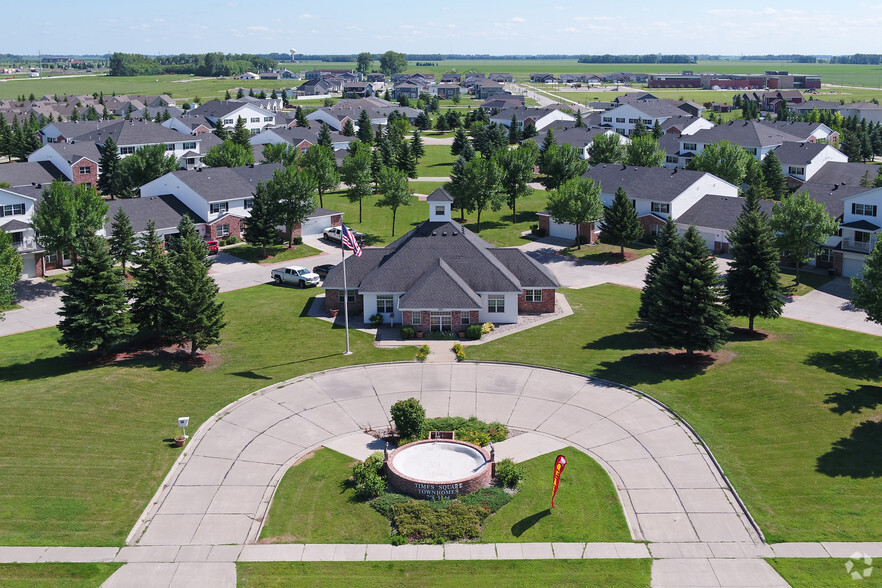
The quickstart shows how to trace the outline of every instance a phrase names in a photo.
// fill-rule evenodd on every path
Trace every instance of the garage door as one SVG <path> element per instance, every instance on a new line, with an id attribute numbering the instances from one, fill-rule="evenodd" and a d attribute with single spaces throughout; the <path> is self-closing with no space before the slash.
<path id="1" fill-rule="evenodd" d="M 331 221 L 330 217 L 323 216 L 321 217 L 307 219 L 302 225 L 302 236 L 314 236 L 321 235 L 323 230 L 330 225 Z"/>
<path id="2" fill-rule="evenodd" d="M 551 218 L 549 218 L 549 236 L 558 238 L 575 240 L 576 236 L 576 226 L 568 223 L 557 223 Z"/>
<path id="3" fill-rule="evenodd" d="M 857 258 L 845 257 L 843 259 L 843 268 L 842 272 L 844 277 L 853 277 L 859 274 L 863 267 L 864 261 L 864 257 Z"/>
<path id="4" fill-rule="evenodd" d="M 23 264 L 22 277 L 29 278 L 36 277 L 36 261 L 35 263 L 36 256 L 32 254 L 26 255 L 22 256 Z"/>

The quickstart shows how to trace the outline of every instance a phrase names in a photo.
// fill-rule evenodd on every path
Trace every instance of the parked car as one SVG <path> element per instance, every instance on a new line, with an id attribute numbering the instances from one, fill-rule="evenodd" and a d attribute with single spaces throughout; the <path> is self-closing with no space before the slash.
<path id="1" fill-rule="evenodd" d="M 312 268 L 313 273 L 317 274 L 321 279 L 325 279 L 329 271 L 335 267 L 337 267 L 333 264 L 322 264 L 324 265 L 319 265 Z"/>
<path id="2" fill-rule="evenodd" d="M 219 246 L 218 241 L 214 240 L 207 240 L 206 245 L 208 249 L 208 254 L 217 254 L 219 250 Z"/>
<path id="3" fill-rule="evenodd" d="M 298 266 L 289 266 L 289 267 L 274 269 L 271 272 L 271 277 L 279 286 L 283 283 L 296 285 L 302 288 L 309 286 L 317 286 L 320 280 L 319 276 L 315 273 L 311 272 L 306 268 Z"/>
<path id="4" fill-rule="evenodd" d="M 342 229 L 339 227 L 328 227 L 324 229 L 323 234 L 324 238 L 331 241 L 339 243 L 342 241 Z M 356 231 L 355 233 L 357 242 L 362 246 L 364 243 L 365 235 Z"/>

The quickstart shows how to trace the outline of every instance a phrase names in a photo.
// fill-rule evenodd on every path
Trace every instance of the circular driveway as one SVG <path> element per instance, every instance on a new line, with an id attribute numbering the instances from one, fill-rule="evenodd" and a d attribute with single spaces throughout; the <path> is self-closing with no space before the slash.
<path id="1" fill-rule="evenodd" d="M 498 421 L 525 433 L 496 445 L 498 457 L 528 458 L 572 445 L 600 462 L 617 488 L 633 540 L 657 542 L 763 542 L 701 443 L 671 412 L 636 392 L 579 375 L 531 366 L 488 363 L 459 363 L 439 364 L 397 363 L 349 367 L 311 374 L 264 388 L 228 406 L 206 422 L 191 439 L 127 540 L 128 545 L 211 545 L 255 543 L 279 481 L 290 466 L 315 448 L 356 442 L 367 452 L 364 429 L 388 427 L 391 404 L 410 397 L 419 399 L 429 416 L 475 416 L 486 421 Z"/>

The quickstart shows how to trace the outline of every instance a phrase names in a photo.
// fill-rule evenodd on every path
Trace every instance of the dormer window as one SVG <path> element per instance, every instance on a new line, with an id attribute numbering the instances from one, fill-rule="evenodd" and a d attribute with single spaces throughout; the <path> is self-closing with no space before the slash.
<path id="1" fill-rule="evenodd" d="M 445 215 L 445 207 L 440 205 L 436 205 L 434 214 L 437 216 L 441 216 Z"/>

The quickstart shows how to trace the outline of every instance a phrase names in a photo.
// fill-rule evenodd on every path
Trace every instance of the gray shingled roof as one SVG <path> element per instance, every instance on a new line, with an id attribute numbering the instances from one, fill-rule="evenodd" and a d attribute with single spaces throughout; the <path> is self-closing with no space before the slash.
<path id="1" fill-rule="evenodd" d="M 383 249 L 365 249 L 363 257 L 347 260 L 348 286 L 364 292 L 409 292 L 426 273 L 439 267 L 439 259 L 474 292 L 521 292 L 524 284 L 538 280 L 536 267 L 521 250 L 513 249 L 514 253 L 495 254 L 498 250 L 454 221 L 444 222 L 432 222 L 426 221 Z M 326 278 L 324 287 L 334 289 L 343 287 L 342 272 L 335 269 Z M 557 281 L 548 273 L 543 280 L 551 287 L 557 287 Z M 516 255 L 523 256 L 526 260 L 514 261 Z M 435 308 L 456 308 L 438 304 Z"/>
<path id="2" fill-rule="evenodd" d="M 832 185 L 815 182 L 813 177 L 811 182 L 806 182 L 796 190 L 796 193 L 801 193 L 808 192 L 813 199 L 818 202 L 824 204 L 828 214 L 834 218 L 839 218 L 843 216 L 844 210 L 844 206 L 843 199 L 853 195 L 868 191 L 868 188 L 857 185 L 852 186 L 837 184 Z"/>
<path id="3" fill-rule="evenodd" d="M 47 161 L 41 161 L 37 162 L 28 162 L 12 163 L 0 165 L 0 183 L 4 182 L 14 187 L 23 186 L 30 186 L 35 183 L 44 184 L 51 183 L 53 179 L 63 178 L 63 176 L 57 168 L 51 163 Z"/>
<path id="4" fill-rule="evenodd" d="M 517 248 L 494 248 L 488 250 L 517 277 L 524 288 L 555 288 L 559 285 L 550 270 Z"/>
<path id="5" fill-rule="evenodd" d="M 772 127 L 753 121 L 737 120 L 708 129 L 703 129 L 683 139 L 692 142 L 709 144 L 725 140 L 736 145 L 763 147 L 778 145 L 788 141 L 799 142 L 800 138 Z"/>
<path id="6" fill-rule="evenodd" d="M 771 127 L 775 129 L 798 137 L 804 141 L 808 139 L 817 128 L 823 126 L 823 123 L 819 123 L 786 121 L 779 121 L 763 120 L 759 123 Z"/>
<path id="7" fill-rule="evenodd" d="M 582 149 L 593 142 L 598 135 L 607 133 L 611 129 L 602 127 L 573 127 L 573 121 L 565 123 L 569 126 L 561 127 L 555 127 L 552 124 L 555 141 L 558 145 L 565 144 L 571 145 L 581 150 Z M 529 139 L 541 147 L 547 135 L 548 128 L 541 130 L 538 135 Z"/>
<path id="8" fill-rule="evenodd" d="M 246 102 L 242 102 L 215 100 L 211 100 L 190 111 L 190 115 L 203 116 L 213 118 L 221 118 L 249 104 L 254 107 L 263 110 L 259 105 Z M 267 111 L 268 115 L 273 113 Z"/>
<path id="9" fill-rule="evenodd" d="M 864 219 L 859 219 L 859 220 L 848 222 L 850 223 L 844 223 L 840 225 L 842 227 L 851 228 L 868 231 L 875 231 L 879 229 L 879 226 Z"/>
<path id="10" fill-rule="evenodd" d="M 704 172 L 680 169 L 670 169 L 659 167 L 650 168 L 630 166 L 625 166 L 618 164 L 603 164 L 591 168 L 583 177 L 590 177 L 600 182 L 604 193 L 613 194 L 619 186 L 625 190 L 629 198 L 651 200 L 661 202 L 670 202 L 705 175 L 710 175 Z"/>
<path id="11" fill-rule="evenodd" d="M 860 182 L 867 172 L 869 172 L 871 180 L 875 179 L 877 173 L 881 167 L 877 165 L 848 162 L 827 162 L 811 178 L 811 182 L 821 185 L 827 185 L 831 187 L 836 184 L 842 184 L 854 186 L 859 186 Z"/>
<path id="12" fill-rule="evenodd" d="M 399 299 L 399 310 L 440 309 L 480 310 L 481 306 L 480 296 L 471 289 L 466 282 L 441 259 L 437 259 L 425 272 Z"/>
<path id="13" fill-rule="evenodd" d="M 26 230 L 30 228 L 29 224 L 17 219 L 12 219 L 4 224 L 0 224 L 0 228 L 1 228 L 8 233 L 21 231 Z"/>
<path id="14" fill-rule="evenodd" d="M 680 224 L 719 229 L 728 231 L 734 228 L 737 219 L 743 209 L 746 199 L 742 198 L 714 195 L 705 195 L 675 221 Z M 767 216 L 771 216 L 772 207 L 774 203 L 770 201 L 761 201 L 760 208 Z"/>
<path id="15" fill-rule="evenodd" d="M 113 217 L 119 209 L 123 209 L 129 218 L 133 229 L 136 233 L 146 231 L 148 220 L 153 220 L 157 230 L 169 229 L 177 226 L 183 216 L 188 216 L 196 223 L 206 222 L 171 194 L 154 196 L 128 199 L 120 199 L 107 202 L 109 208 L 105 228 L 108 238 L 112 233 L 111 226 Z"/>
<path id="16" fill-rule="evenodd" d="M 112 137 L 118 146 L 173 143 L 184 141 L 199 140 L 197 136 L 187 137 L 178 132 L 151 121 L 141 120 L 118 120 L 112 124 L 99 129 L 80 134 L 75 137 L 76 141 L 87 141 L 102 144 L 106 141 L 107 137 Z"/>
<path id="17" fill-rule="evenodd" d="M 263 164 L 252 167 L 224 168 L 205 168 L 201 171 L 189 170 L 179 170 L 172 173 L 185 184 L 209 202 L 217 202 L 250 197 L 256 189 L 257 184 L 271 179 L 274 171 L 281 168 L 281 164 Z"/>
<path id="18" fill-rule="evenodd" d="M 803 166 L 808 164 L 829 145 L 812 142 L 801 143 L 788 141 L 783 143 L 773 151 L 782 165 L 792 165 Z"/>
<path id="19" fill-rule="evenodd" d="M 75 143 L 54 143 L 46 145 L 59 154 L 69 163 L 75 163 L 84 157 L 96 163 L 100 163 L 100 152 L 97 146 L 94 142 L 77 142 Z"/>
<path id="20" fill-rule="evenodd" d="M 454 201 L 453 197 L 442 188 L 440 187 L 433 191 L 427 198 L 427 202 L 452 202 Z"/>

